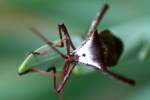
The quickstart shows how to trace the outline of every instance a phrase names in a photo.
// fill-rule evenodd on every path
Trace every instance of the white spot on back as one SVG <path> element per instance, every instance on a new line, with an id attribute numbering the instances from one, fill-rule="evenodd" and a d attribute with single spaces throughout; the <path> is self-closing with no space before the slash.
<path id="1" fill-rule="evenodd" d="M 79 57 L 78 61 L 81 63 L 90 65 L 94 66 L 98 68 L 101 68 L 100 64 L 95 61 L 92 59 L 94 55 L 92 54 L 91 49 L 92 41 L 92 37 L 90 38 L 86 41 L 78 48 L 75 50 L 75 55 L 76 53 Z"/>

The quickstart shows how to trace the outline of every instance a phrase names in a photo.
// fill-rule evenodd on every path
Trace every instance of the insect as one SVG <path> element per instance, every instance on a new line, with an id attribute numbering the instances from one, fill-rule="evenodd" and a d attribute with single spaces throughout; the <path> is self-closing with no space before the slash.
<path id="1" fill-rule="evenodd" d="M 56 66 L 54 65 L 50 65 L 53 67 L 51 67 L 46 71 L 39 70 L 32 68 L 27 69 L 23 71 L 22 72 L 22 68 L 20 69 L 19 74 L 23 74 L 29 72 L 34 72 L 50 75 L 50 71 L 53 71 L 54 87 L 54 91 L 55 89 L 58 93 L 61 100 L 61 95 L 64 87 L 72 72 L 78 63 L 80 63 L 89 67 L 96 69 L 96 70 L 105 74 L 124 83 L 131 85 L 135 85 L 135 81 L 131 79 L 125 77 L 115 73 L 109 70 L 109 67 L 116 65 L 122 53 L 123 49 L 123 44 L 120 39 L 113 35 L 112 32 L 107 29 L 104 30 L 100 32 L 97 31 L 97 27 L 101 21 L 104 15 L 108 8 L 108 4 L 104 4 L 101 9 L 97 14 L 95 18 L 92 22 L 88 32 L 87 33 L 87 37 L 85 41 L 78 47 L 76 48 L 72 40 L 66 27 L 63 23 L 58 25 L 60 40 L 57 44 L 56 42 L 56 44 L 49 40 L 40 33 L 37 29 L 33 28 L 30 29 L 39 37 L 56 53 L 63 59 L 65 60 L 61 73 L 61 81 L 58 87 L 58 89 L 56 85 L 56 77 L 57 79 Z M 42 53 L 40 52 L 35 52 L 37 51 L 31 52 L 31 53 L 36 56 L 40 55 L 44 55 L 49 51 L 47 50 L 47 51 Z M 60 48 L 64 47 L 65 44 L 66 46 L 66 54 L 62 52 L 57 48 L 61 47 Z"/>

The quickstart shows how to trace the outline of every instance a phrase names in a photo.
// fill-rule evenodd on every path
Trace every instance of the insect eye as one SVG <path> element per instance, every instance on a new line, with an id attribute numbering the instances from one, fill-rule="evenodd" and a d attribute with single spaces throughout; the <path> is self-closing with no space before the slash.
<path id="1" fill-rule="evenodd" d="M 87 56 L 85 55 L 87 54 L 82 54 L 83 57 Z"/>

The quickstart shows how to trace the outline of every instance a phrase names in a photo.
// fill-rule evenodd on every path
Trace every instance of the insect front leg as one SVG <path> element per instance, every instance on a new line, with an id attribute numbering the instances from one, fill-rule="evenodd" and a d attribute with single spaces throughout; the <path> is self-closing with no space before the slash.
<path id="1" fill-rule="evenodd" d="M 42 56 L 47 54 L 49 50 L 50 52 L 51 48 L 46 48 L 46 49 L 40 52 L 34 51 L 27 52 L 26 56 L 27 54 L 27 56 L 31 54 L 35 55 L 36 56 Z"/>
<path id="2" fill-rule="evenodd" d="M 31 54 L 35 55 L 36 56 L 43 56 L 47 54 L 47 53 L 53 49 L 50 48 L 45 48 L 45 49 L 39 52 L 35 51 L 26 52 L 28 53 L 26 54 L 27 56 Z M 61 48 L 65 46 L 61 44 L 63 42 L 60 42 L 65 40 L 61 40 L 55 43 L 53 43 L 53 46 L 56 47 L 60 47 Z"/>
<path id="3" fill-rule="evenodd" d="M 66 54 L 67 58 L 64 60 L 66 61 L 63 67 L 61 74 L 61 82 L 59 86 L 62 84 L 63 86 L 62 85 L 60 91 L 58 91 L 59 96 L 59 100 L 62 100 L 62 94 L 63 88 L 65 83 L 64 82 L 63 83 L 64 79 L 68 73 L 69 67 L 71 62 L 69 61 L 71 61 L 70 52 L 71 46 L 73 50 L 74 48 L 75 50 L 75 47 L 72 42 L 68 32 L 64 24 L 60 24 L 62 25 L 58 25 L 59 30 L 60 38 L 63 38 L 61 30 L 64 32 L 66 45 L 67 52 L 67 56 Z"/>
<path id="4" fill-rule="evenodd" d="M 68 42 L 69 40 L 69 43 L 73 50 L 75 50 L 76 49 L 72 41 L 67 29 L 64 23 L 58 25 L 58 27 L 61 40 L 63 37 L 62 31 L 64 33 L 65 37 L 67 40 Z"/>
<path id="5" fill-rule="evenodd" d="M 76 65 L 76 63 L 73 63 L 71 67 L 72 68 L 69 68 L 63 79 L 60 84 L 57 90 L 59 94 L 61 91 L 62 91 L 65 84 L 69 78 L 72 72 Z"/>
<path id="6" fill-rule="evenodd" d="M 63 81 L 64 77 L 66 74 L 68 70 L 70 63 L 67 59 L 66 61 L 61 72 L 61 82 L 60 83 Z M 62 89 L 59 93 L 58 91 L 59 96 L 59 100 L 62 100 Z"/>
<path id="7" fill-rule="evenodd" d="M 61 52 L 55 47 L 53 42 L 49 40 L 39 32 L 36 28 L 32 27 L 33 28 L 30 28 L 32 32 L 33 30 L 33 34 L 34 33 L 39 37 L 48 45 L 50 45 L 48 46 L 52 48 L 51 49 L 58 53 L 61 57 L 66 59 L 68 57 L 63 53 Z"/>

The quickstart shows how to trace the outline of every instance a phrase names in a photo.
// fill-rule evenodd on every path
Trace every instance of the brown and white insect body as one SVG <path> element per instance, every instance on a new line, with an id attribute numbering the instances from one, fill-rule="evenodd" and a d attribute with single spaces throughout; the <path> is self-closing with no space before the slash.
<path id="1" fill-rule="evenodd" d="M 37 35 L 45 42 L 56 52 L 63 58 L 65 59 L 65 63 L 62 69 L 61 76 L 62 79 L 60 84 L 57 89 L 57 90 L 60 96 L 61 95 L 63 88 L 68 79 L 77 63 L 81 63 L 87 65 L 87 67 L 92 67 L 101 72 L 109 76 L 121 81 L 130 85 L 134 85 L 135 83 L 135 81 L 127 78 L 115 73 L 108 70 L 108 66 L 109 67 L 116 65 L 118 61 L 123 50 L 123 44 L 120 39 L 119 39 L 115 36 L 108 30 L 105 30 L 98 33 L 97 28 L 98 25 L 103 17 L 104 14 L 108 8 L 108 6 L 109 5 L 105 4 L 104 5 L 100 11 L 98 12 L 96 17 L 92 23 L 91 24 L 89 31 L 88 31 L 86 40 L 77 48 L 74 45 L 70 37 L 67 29 L 65 25 L 63 24 L 58 25 L 60 38 L 60 42 L 57 45 L 57 47 L 64 47 L 64 41 L 66 44 L 67 55 L 59 51 L 54 45 L 54 43 L 48 40 L 39 32 L 34 28 L 30 29 Z M 54 76 L 54 89 L 56 89 L 56 78 L 55 73 L 56 75 L 56 69 L 54 68 L 52 68 L 48 71 L 53 70 Z M 35 69 L 31 69 L 30 72 L 42 72 L 40 71 Z M 33 52 L 34 54 L 38 54 L 39 53 Z M 46 72 L 44 73 L 48 73 L 50 72 Z"/>

